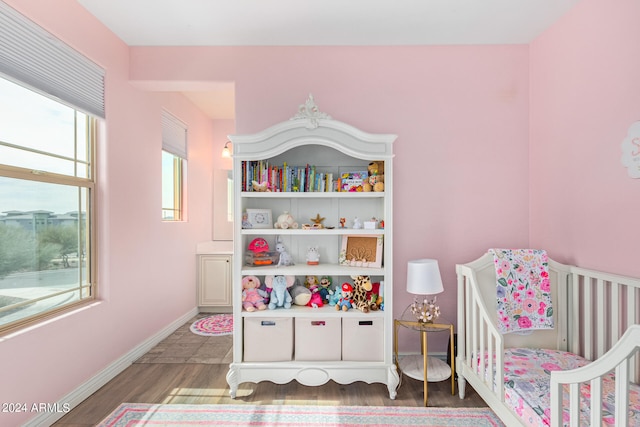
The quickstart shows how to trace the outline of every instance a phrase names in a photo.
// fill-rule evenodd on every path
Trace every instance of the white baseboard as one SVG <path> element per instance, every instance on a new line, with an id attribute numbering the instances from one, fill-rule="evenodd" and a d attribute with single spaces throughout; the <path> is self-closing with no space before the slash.
<path id="1" fill-rule="evenodd" d="M 143 342 L 105 368 L 89 380 L 64 397 L 57 403 L 55 407 L 60 408 L 74 408 L 91 395 L 110 381 L 156 345 L 196 315 L 198 312 L 198 308 L 194 308 L 186 313 L 163 329 Z M 33 418 L 23 425 L 25 427 L 36 427 L 46 425 L 51 425 L 64 416 L 66 412 L 43 412 Z"/>

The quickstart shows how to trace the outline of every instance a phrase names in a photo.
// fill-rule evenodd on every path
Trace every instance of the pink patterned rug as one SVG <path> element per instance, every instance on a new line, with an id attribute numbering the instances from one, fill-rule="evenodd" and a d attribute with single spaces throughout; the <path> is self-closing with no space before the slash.
<path id="1" fill-rule="evenodd" d="M 284 427 L 347 426 L 351 427 L 414 426 L 449 427 L 500 427 L 504 426 L 493 412 L 488 408 L 440 408 L 426 407 L 324 406 L 228 404 L 212 405 L 178 404 L 145 404 L 123 403 L 97 427 L 152 426 L 237 426 Z"/>
<path id="2" fill-rule="evenodd" d="M 197 335 L 210 336 L 230 335 L 233 330 L 233 318 L 232 314 L 219 314 L 207 317 L 196 320 L 190 327 L 190 331 Z"/>

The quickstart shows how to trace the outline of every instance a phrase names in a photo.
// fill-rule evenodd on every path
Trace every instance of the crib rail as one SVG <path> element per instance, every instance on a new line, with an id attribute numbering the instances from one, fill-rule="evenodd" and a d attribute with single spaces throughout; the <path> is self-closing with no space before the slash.
<path id="1" fill-rule="evenodd" d="M 603 426 L 603 417 L 602 404 L 603 388 L 602 377 L 615 369 L 615 427 L 628 427 L 629 384 L 632 379 L 631 370 L 640 348 L 640 325 L 631 325 L 617 343 L 604 355 L 588 365 L 569 371 L 555 371 L 551 373 L 551 427 L 559 427 L 563 426 L 563 410 L 565 406 L 563 398 L 563 385 L 569 385 L 569 399 L 570 427 L 576 427 L 580 426 L 580 405 L 588 405 L 590 409 L 590 426 Z M 590 402 L 581 401 L 580 392 L 580 385 L 587 382 L 591 387 L 590 394 Z"/>
<path id="2" fill-rule="evenodd" d="M 639 313 L 640 293 L 640 280 L 633 278 L 585 269 L 578 267 L 571 267 L 571 277 L 569 293 L 569 300 L 571 315 L 569 319 L 569 350 L 590 360 L 598 359 L 608 351 L 631 325 L 640 323 Z M 638 379 L 638 370 L 635 364 L 632 368 L 632 377 L 637 383 Z"/>
<path id="3" fill-rule="evenodd" d="M 478 289 L 478 280 L 474 270 L 464 265 L 456 265 L 458 276 L 458 333 L 458 353 L 459 357 L 456 361 L 458 369 L 469 370 L 480 376 L 483 385 L 493 391 L 502 402 L 504 402 L 504 384 L 502 380 L 502 375 L 498 375 L 494 382 L 495 372 L 504 372 L 504 349 L 503 336 L 499 332 L 492 321 L 492 317 L 496 316 L 496 312 L 490 314 Z M 479 385 L 472 384 L 475 388 Z M 460 388 L 462 394 L 464 389 Z M 491 362 L 495 359 L 495 363 Z"/>

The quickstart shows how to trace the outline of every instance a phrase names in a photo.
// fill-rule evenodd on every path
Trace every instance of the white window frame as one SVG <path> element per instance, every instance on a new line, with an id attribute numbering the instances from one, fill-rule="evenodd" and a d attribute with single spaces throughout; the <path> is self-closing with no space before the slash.
<path id="1" fill-rule="evenodd" d="M 168 222 L 183 221 L 186 219 L 185 204 L 186 185 L 187 149 L 187 125 L 167 111 L 163 110 L 162 115 L 162 148 L 163 154 L 162 165 L 162 190 L 163 194 L 162 201 L 162 220 Z M 172 171 L 165 170 L 165 154 L 172 156 Z M 165 205 L 167 202 L 164 197 L 165 191 L 172 194 L 171 206 Z M 171 174 L 171 180 L 166 180 L 167 174 Z"/>
<path id="2" fill-rule="evenodd" d="M 14 179 L 64 185 L 86 189 L 86 255 L 86 280 L 82 276 L 82 268 L 79 268 L 79 299 L 5 324 L 0 327 L 0 334 L 28 325 L 93 300 L 97 297 L 96 268 L 97 253 L 96 236 L 96 182 L 95 178 L 97 121 L 105 118 L 104 91 L 104 69 L 5 3 L 0 0 L 0 77 L 18 84 L 32 91 L 50 98 L 75 110 L 87 114 L 87 136 L 88 152 L 86 173 L 81 176 L 64 175 L 5 164 L 0 160 L 0 176 Z M 35 151 L 5 140 L 3 146 L 24 151 Z M 41 150 L 40 155 L 53 155 Z"/>

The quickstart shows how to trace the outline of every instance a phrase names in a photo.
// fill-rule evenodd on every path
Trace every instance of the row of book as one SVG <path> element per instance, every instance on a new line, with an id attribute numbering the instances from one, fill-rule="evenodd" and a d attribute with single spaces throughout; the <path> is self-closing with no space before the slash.
<path id="1" fill-rule="evenodd" d="M 333 172 L 318 171 L 315 166 L 308 164 L 304 166 L 290 166 L 285 163 L 281 166 L 270 165 L 268 161 L 242 161 L 242 191 L 304 192 L 362 191 L 362 184 L 367 177 L 367 171 L 348 172 L 335 177 Z"/>

